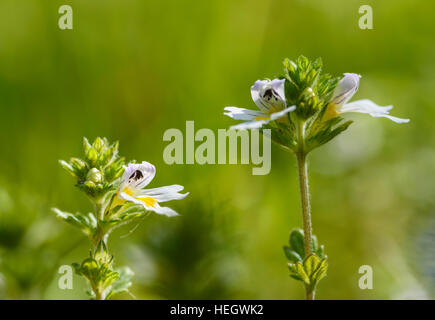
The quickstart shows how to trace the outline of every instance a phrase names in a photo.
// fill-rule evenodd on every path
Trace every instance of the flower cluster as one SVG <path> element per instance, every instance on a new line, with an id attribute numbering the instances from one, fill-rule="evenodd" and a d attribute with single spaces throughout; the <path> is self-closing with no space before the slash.
<path id="1" fill-rule="evenodd" d="M 247 121 L 230 127 L 234 129 L 271 129 L 272 135 L 272 140 L 285 148 L 297 152 L 302 151 L 306 153 L 326 143 L 348 128 L 352 121 L 344 121 L 343 114 L 350 112 L 356 112 L 368 114 L 374 117 L 385 117 L 397 123 L 407 123 L 410 119 L 403 119 L 388 115 L 393 106 L 379 106 L 370 100 L 366 99 L 349 102 L 358 89 L 361 76 L 353 73 L 345 73 L 341 79 L 322 73 L 322 63 L 320 58 L 313 62 L 302 56 L 294 62 L 287 59 L 284 62 L 284 73 L 280 78 L 271 80 L 258 80 L 251 88 L 251 96 L 260 111 L 234 107 L 226 107 L 224 114 L 236 120 Z"/>
<path id="2" fill-rule="evenodd" d="M 113 258 L 106 247 L 109 234 L 116 228 L 126 223 L 132 222 L 150 212 L 172 217 L 178 215 L 176 211 L 168 207 L 161 206 L 160 203 L 172 200 L 179 200 L 185 198 L 189 193 L 180 193 L 184 188 L 180 185 L 173 185 L 150 189 L 144 189 L 154 178 L 156 171 L 155 167 L 147 162 L 125 164 L 125 159 L 118 155 L 118 143 L 110 144 L 106 138 L 97 138 L 91 145 L 85 137 L 84 142 L 85 155 L 83 159 L 71 158 L 68 162 L 61 160 L 60 164 L 76 179 L 76 186 L 86 194 L 94 205 L 95 212 L 86 214 L 65 212 L 58 209 L 53 209 L 59 218 L 77 227 L 90 238 L 93 245 L 89 258 L 85 259 L 81 264 L 74 264 L 76 272 L 88 279 L 91 289 L 92 296 L 97 299 L 106 299 L 116 293 L 127 291 L 131 283 L 132 272 L 127 268 L 113 270 Z"/>

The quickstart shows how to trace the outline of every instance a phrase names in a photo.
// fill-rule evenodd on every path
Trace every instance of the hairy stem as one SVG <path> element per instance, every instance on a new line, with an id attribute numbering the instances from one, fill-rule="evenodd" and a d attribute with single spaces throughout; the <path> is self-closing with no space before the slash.
<path id="1" fill-rule="evenodd" d="M 305 125 L 302 121 L 298 126 L 298 139 L 299 149 L 296 153 L 298 168 L 299 185 L 300 189 L 301 202 L 303 221 L 304 237 L 304 241 L 305 257 L 308 257 L 312 252 L 312 236 L 311 213 L 309 190 L 308 173 L 307 154 L 305 150 L 305 136 Z M 306 300 L 314 300 L 315 294 L 315 288 L 313 288 L 306 286 Z"/>
<path id="2" fill-rule="evenodd" d="M 305 253 L 305 257 L 309 256 L 312 252 L 312 235 L 311 216 L 311 212 L 309 194 L 309 189 L 307 167 L 307 163 L 306 156 L 302 154 L 297 154 L 299 182 L 301 201 L 303 220 L 304 237 Z"/>
<path id="3" fill-rule="evenodd" d="M 108 234 L 106 230 L 102 227 L 101 222 L 104 218 L 105 208 L 101 201 L 100 200 L 95 202 L 96 215 L 97 219 L 97 230 L 98 230 L 96 234 L 93 238 L 92 240 L 94 248 L 94 252 L 96 250 L 100 242 L 103 241 L 107 246 L 107 240 Z M 92 286 L 92 291 L 94 292 L 96 300 L 105 300 L 105 295 L 102 289 L 97 286 Z M 103 250 L 103 247 L 101 247 L 101 250 Z"/>

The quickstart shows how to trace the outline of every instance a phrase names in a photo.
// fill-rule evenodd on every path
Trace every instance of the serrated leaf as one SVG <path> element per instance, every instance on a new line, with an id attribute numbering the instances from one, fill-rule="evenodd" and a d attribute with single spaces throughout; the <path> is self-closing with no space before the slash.
<path id="1" fill-rule="evenodd" d="M 97 227 L 97 221 L 92 213 L 88 213 L 88 215 L 83 215 L 79 213 L 75 213 L 75 214 L 62 211 L 57 208 L 52 208 L 53 212 L 56 213 L 57 217 L 68 223 L 77 227 L 83 231 L 83 232 L 89 236 L 93 235 Z"/>
<path id="2" fill-rule="evenodd" d="M 303 263 L 304 269 L 306 273 L 309 277 L 311 277 L 320 265 L 321 261 L 319 257 L 316 256 L 318 255 L 312 254 L 306 258 Z"/>
<path id="3" fill-rule="evenodd" d="M 134 273 L 130 268 L 126 267 L 122 267 L 117 270 L 119 277 L 113 284 L 112 287 L 112 292 L 115 294 L 124 293 L 122 292 L 127 292 L 131 285 L 132 285 L 132 281 L 131 280 L 134 275 Z"/>
<path id="4" fill-rule="evenodd" d="M 321 259 L 315 254 L 311 254 L 310 256 L 305 259 L 303 263 L 304 269 L 306 273 L 309 278 L 309 283 L 308 283 L 311 287 L 315 287 L 315 286 L 322 278 L 326 276 L 327 270 L 327 258 Z"/>
<path id="5" fill-rule="evenodd" d="M 303 264 L 299 263 L 296 263 L 296 273 L 302 280 L 305 284 L 309 285 L 310 283 L 310 279 L 304 268 Z"/>
<path id="6" fill-rule="evenodd" d="M 323 278 L 326 276 L 327 272 L 328 265 L 327 260 L 326 258 L 323 258 L 316 271 L 312 274 L 311 279 L 312 277 L 312 282 L 317 283 Z"/>

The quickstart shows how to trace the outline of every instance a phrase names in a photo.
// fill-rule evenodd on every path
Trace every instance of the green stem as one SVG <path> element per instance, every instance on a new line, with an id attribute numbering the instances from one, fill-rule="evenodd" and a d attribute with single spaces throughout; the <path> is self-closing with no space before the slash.
<path id="1" fill-rule="evenodd" d="M 95 202 L 95 206 L 97 221 L 97 232 L 95 236 L 94 236 L 92 240 L 95 249 L 97 247 L 101 240 L 103 240 L 106 245 L 107 243 L 107 230 L 106 230 L 102 227 L 101 222 L 104 218 L 105 208 L 101 201 L 97 201 Z"/>
<path id="2" fill-rule="evenodd" d="M 306 296 L 306 300 L 315 300 L 315 291 L 314 289 L 310 291 L 311 290 L 307 289 Z"/>
<path id="3" fill-rule="evenodd" d="M 108 235 L 105 229 L 102 227 L 101 222 L 104 218 L 105 208 L 101 201 L 96 201 L 95 204 L 96 213 L 97 221 L 97 232 L 95 236 L 92 240 L 94 246 L 94 250 L 96 250 L 100 242 L 103 241 L 107 246 L 107 237 Z M 105 296 L 102 289 L 97 286 L 92 286 L 92 289 L 94 292 L 96 300 L 105 300 Z M 100 249 L 103 250 L 103 248 Z"/>
<path id="4" fill-rule="evenodd" d="M 309 256 L 312 252 L 312 237 L 311 216 L 311 212 L 309 194 L 309 189 L 307 167 L 307 163 L 306 156 L 302 154 L 297 154 L 299 181 L 301 201 L 303 220 L 304 237 L 305 257 Z"/>
<path id="5" fill-rule="evenodd" d="M 304 241 L 305 257 L 308 257 L 312 252 L 312 234 L 311 215 L 311 211 L 309 193 L 308 170 L 307 158 L 307 154 L 305 150 L 305 125 L 302 121 L 298 126 L 298 140 L 299 148 L 296 154 L 298 166 L 298 172 L 301 202 L 303 221 L 304 237 Z M 311 288 L 306 285 L 306 300 L 314 300 L 315 294 L 315 288 Z"/>
<path id="6" fill-rule="evenodd" d="M 105 296 L 104 298 L 102 291 L 97 288 L 94 288 L 93 291 L 94 291 L 96 300 L 105 300 Z"/>

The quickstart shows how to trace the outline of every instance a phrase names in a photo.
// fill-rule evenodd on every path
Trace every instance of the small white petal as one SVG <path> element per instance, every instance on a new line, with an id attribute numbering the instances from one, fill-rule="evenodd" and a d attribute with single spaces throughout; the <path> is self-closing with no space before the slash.
<path id="1" fill-rule="evenodd" d="M 230 127 L 230 129 L 236 130 L 255 129 L 261 128 L 261 127 L 271 121 L 269 120 L 262 120 L 258 121 L 254 121 L 241 123 Z"/>
<path id="2" fill-rule="evenodd" d="M 231 107 L 225 107 L 224 110 L 228 112 L 224 113 L 226 115 L 236 120 L 253 120 L 257 117 L 267 117 L 267 115 L 259 111 L 252 110 L 243 108 Z"/>
<path id="3" fill-rule="evenodd" d="M 173 185 L 161 187 L 149 189 L 145 189 L 141 191 L 146 191 L 148 195 L 154 195 L 169 192 L 178 192 L 183 190 L 184 188 L 183 186 L 174 184 L 176 185 Z"/>
<path id="4" fill-rule="evenodd" d="M 389 119 L 397 123 L 406 123 L 410 122 L 410 119 L 399 118 L 397 117 L 391 116 L 387 114 L 370 114 L 374 117 L 384 117 Z"/>
<path id="5" fill-rule="evenodd" d="M 406 123 L 410 121 L 409 119 L 403 119 L 395 117 L 389 115 L 389 111 L 394 107 L 390 105 L 388 106 L 380 106 L 368 99 L 364 99 L 362 100 L 358 100 L 344 105 L 338 110 L 340 113 L 351 112 L 355 112 L 368 114 L 374 117 L 385 117 L 397 123 Z"/>
<path id="6" fill-rule="evenodd" d="M 368 113 L 368 114 L 373 113 L 388 114 L 388 112 L 394 107 L 390 105 L 388 106 L 380 106 L 368 99 L 361 99 L 363 100 L 359 100 L 343 105 L 338 111 L 341 113 L 347 112 L 351 112 Z"/>
<path id="7" fill-rule="evenodd" d="M 164 194 L 156 195 L 153 197 L 159 202 L 164 202 L 174 200 L 181 200 L 188 196 L 189 194 L 189 192 L 183 194 L 179 193 L 168 193 Z"/>
<path id="8" fill-rule="evenodd" d="M 149 210 L 153 211 L 158 214 L 165 215 L 169 217 L 172 217 L 180 215 L 174 210 L 168 207 L 162 207 L 157 204 L 156 203 L 155 207 L 149 208 Z"/>
<path id="9" fill-rule="evenodd" d="M 185 198 L 189 193 L 182 194 L 178 192 L 184 189 L 182 186 L 176 185 L 172 185 L 174 186 L 169 186 L 151 189 L 146 189 L 142 190 L 137 193 L 137 197 L 151 197 L 160 202 L 175 200 L 180 200 Z"/>
<path id="10" fill-rule="evenodd" d="M 343 78 L 339 82 L 336 88 L 335 88 L 331 102 L 339 106 L 344 104 L 349 101 L 358 89 L 359 85 L 359 80 L 361 76 L 357 74 L 351 73 L 345 73 Z"/>
<path id="11" fill-rule="evenodd" d="M 275 120 L 284 116 L 288 113 L 293 111 L 297 108 L 295 106 L 291 106 L 281 111 L 274 113 L 271 114 L 270 117 L 271 120 Z"/>

